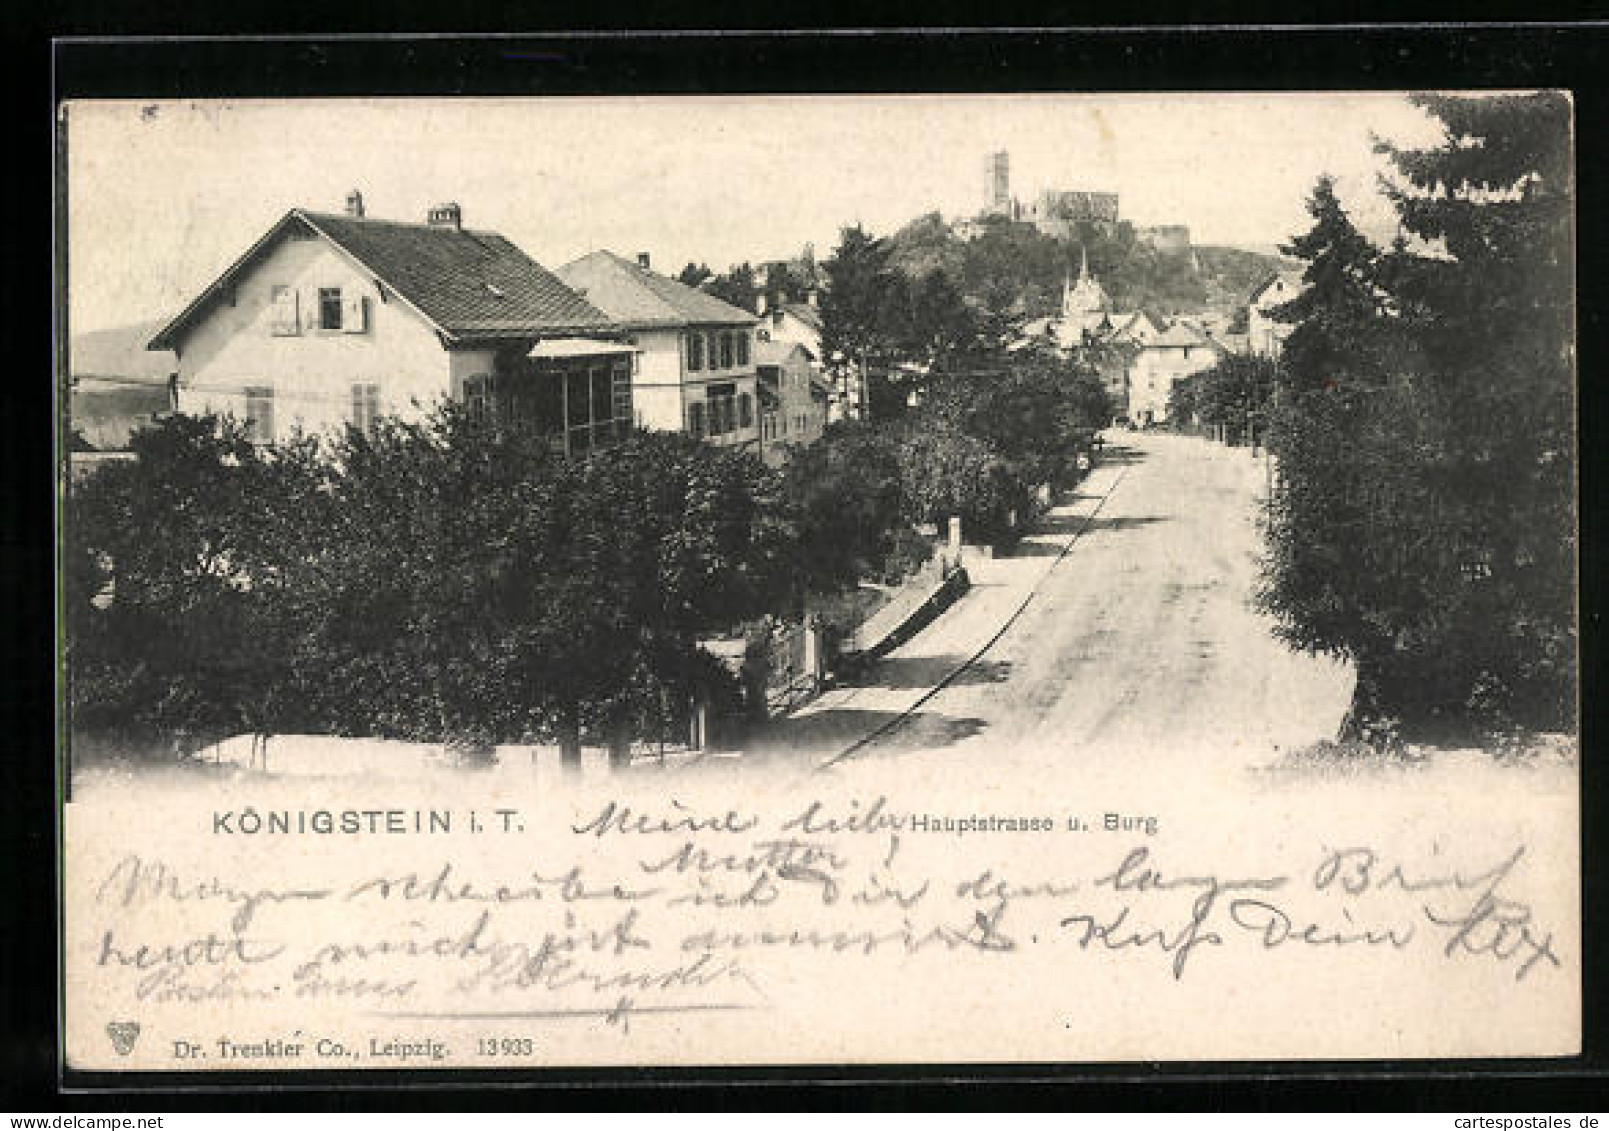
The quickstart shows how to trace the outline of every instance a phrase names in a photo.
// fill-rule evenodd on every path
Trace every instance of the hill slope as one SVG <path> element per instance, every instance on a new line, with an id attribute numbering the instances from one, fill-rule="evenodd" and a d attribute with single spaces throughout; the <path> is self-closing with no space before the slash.
<path id="1" fill-rule="evenodd" d="M 1119 310 L 1144 308 L 1165 315 L 1206 310 L 1230 311 L 1245 304 L 1252 290 L 1271 272 L 1292 266 L 1284 258 L 1232 247 L 1202 246 L 1184 254 L 1163 252 L 1135 239 L 1131 225 L 1121 223 L 1113 229 L 1081 224 L 1073 240 L 1043 235 L 1030 225 L 1002 220 L 989 223 L 975 240 L 960 239 L 936 212 L 915 219 L 889 238 L 892 264 L 916 277 L 937 269 L 946 272 L 968 296 L 998 308 L 1010 308 L 1030 317 L 1052 313 L 1059 303 L 1064 279 L 1077 275 L 1083 255 Z"/>

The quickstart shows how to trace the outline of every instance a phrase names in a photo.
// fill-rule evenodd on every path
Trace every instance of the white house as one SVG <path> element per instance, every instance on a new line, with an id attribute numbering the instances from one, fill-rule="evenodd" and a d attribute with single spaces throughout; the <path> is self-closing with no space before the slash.
<path id="1" fill-rule="evenodd" d="M 457 203 L 432 208 L 423 224 L 366 218 L 360 194 L 352 193 L 343 216 L 292 209 L 149 342 L 150 350 L 171 349 L 177 357 L 176 408 L 187 413 L 229 413 L 248 421 L 254 440 L 272 442 L 302 431 L 371 426 L 380 413 L 416 419 L 442 398 L 462 399 L 475 411 L 505 414 L 539 423 L 567 453 L 582 451 L 631 428 L 632 348 L 607 339 L 621 328 L 498 233 L 464 228 Z M 554 342 L 589 336 L 594 340 L 563 346 Z"/>
<path id="2" fill-rule="evenodd" d="M 824 363 L 822 340 L 823 324 L 819 307 L 813 301 L 780 303 L 769 309 L 762 308 L 759 329 L 760 336 L 773 342 L 798 344 L 805 349 L 811 362 L 819 366 Z"/>
<path id="3" fill-rule="evenodd" d="M 1253 291 L 1249 299 L 1248 320 L 1248 340 L 1249 352 L 1254 355 L 1278 359 L 1293 326 L 1290 322 L 1281 322 L 1271 317 L 1274 310 L 1298 297 L 1306 288 L 1299 272 L 1280 272 L 1270 276 Z"/>
<path id="4" fill-rule="evenodd" d="M 1159 422 L 1167 418 L 1168 402 L 1175 382 L 1181 378 L 1212 368 L 1227 352 L 1223 346 L 1183 323 L 1176 322 L 1138 348 L 1130 365 L 1128 416 L 1137 423 Z"/>
<path id="5" fill-rule="evenodd" d="M 625 331 L 628 341 L 640 351 L 632 389 L 638 424 L 646 428 L 685 432 L 720 446 L 758 445 L 760 435 L 757 380 L 753 355 L 754 315 L 651 270 L 645 254 L 635 262 L 601 249 L 557 269 L 560 278 L 591 304 L 606 312 Z"/>

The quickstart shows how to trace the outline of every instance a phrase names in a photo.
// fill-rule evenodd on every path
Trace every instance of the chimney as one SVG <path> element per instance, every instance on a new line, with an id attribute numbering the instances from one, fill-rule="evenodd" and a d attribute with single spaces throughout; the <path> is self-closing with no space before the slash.
<path id="1" fill-rule="evenodd" d="M 814 308 L 819 308 L 819 293 L 817 288 L 811 287 L 807 293 L 807 301 L 810 306 Z"/>
<path id="2" fill-rule="evenodd" d="M 462 226 L 462 218 L 460 205 L 455 202 L 447 202 L 432 207 L 428 210 L 427 221 L 430 227 L 443 227 L 461 230 Z"/>
<path id="3" fill-rule="evenodd" d="M 757 309 L 756 311 L 757 315 L 764 316 L 767 310 L 767 294 L 763 291 L 759 291 L 756 296 Z"/>
<path id="4" fill-rule="evenodd" d="M 354 218 L 363 218 L 365 214 L 364 204 L 361 192 L 355 188 L 346 195 L 345 210 L 347 215 Z"/>
<path id="5" fill-rule="evenodd" d="M 637 262 L 640 268 L 644 270 L 650 270 L 650 254 L 644 250 L 637 253 Z"/>

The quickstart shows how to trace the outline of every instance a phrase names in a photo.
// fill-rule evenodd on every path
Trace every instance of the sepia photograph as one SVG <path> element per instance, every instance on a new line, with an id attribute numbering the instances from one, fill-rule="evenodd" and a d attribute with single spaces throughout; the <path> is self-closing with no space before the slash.
<path id="1" fill-rule="evenodd" d="M 208 1073 L 677 1066 L 1325 1061 L 1574 1056 L 1582 1051 L 1574 100 L 1558 90 L 69 100 L 59 107 L 58 585 L 64 1052 L 70 1070 Z"/>

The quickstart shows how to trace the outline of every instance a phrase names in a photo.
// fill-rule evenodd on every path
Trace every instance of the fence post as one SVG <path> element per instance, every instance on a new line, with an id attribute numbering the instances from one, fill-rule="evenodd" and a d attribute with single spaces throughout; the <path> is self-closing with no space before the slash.
<path id="1" fill-rule="evenodd" d="M 804 622 L 804 657 L 803 666 L 811 682 L 812 690 L 820 686 L 823 672 L 820 642 L 820 627 L 815 617 L 807 617 Z"/>
<path id="2" fill-rule="evenodd" d="M 707 704 L 701 700 L 696 700 L 693 705 L 690 721 L 689 747 L 693 750 L 700 750 L 704 748 L 707 740 Z"/>

